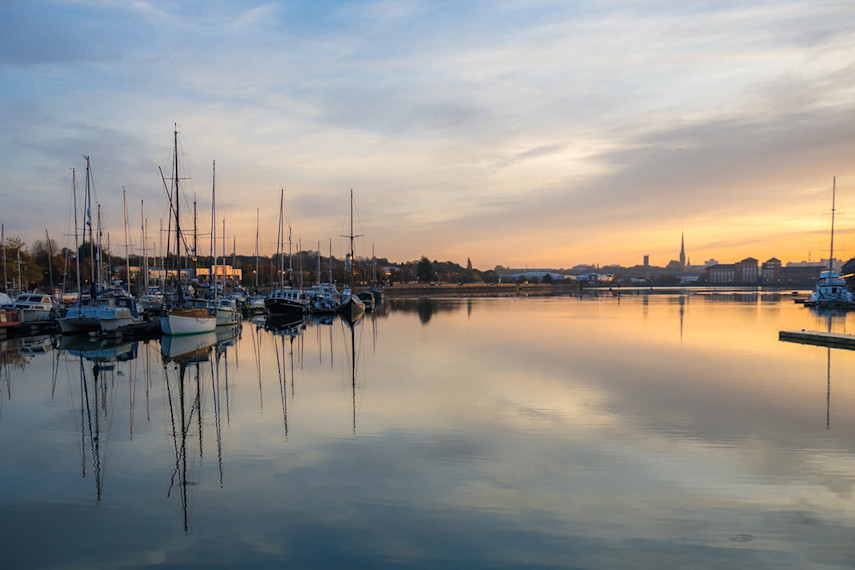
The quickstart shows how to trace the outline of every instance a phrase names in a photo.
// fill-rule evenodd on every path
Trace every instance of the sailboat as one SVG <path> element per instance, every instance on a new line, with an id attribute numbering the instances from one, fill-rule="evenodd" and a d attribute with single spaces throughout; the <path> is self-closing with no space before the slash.
<path id="1" fill-rule="evenodd" d="M 146 321 L 143 316 L 139 313 L 136 301 L 130 291 L 130 268 L 128 244 L 128 222 L 126 194 L 123 188 L 123 195 L 125 226 L 125 242 L 127 279 L 126 283 L 127 291 L 121 291 L 98 302 L 98 315 L 101 332 L 114 332 L 131 331 Z"/>
<path id="2" fill-rule="evenodd" d="M 320 242 L 318 245 L 318 283 L 307 290 L 307 297 L 310 299 L 309 312 L 316 315 L 331 315 L 335 314 L 339 311 L 341 304 L 341 294 L 336 290 L 332 280 L 333 269 L 332 244 L 330 239 L 329 274 L 329 279 L 328 283 L 322 283 L 320 273 Z"/>
<path id="3" fill-rule="evenodd" d="M 237 307 L 236 301 L 232 298 L 226 298 L 225 293 L 226 276 L 225 267 L 225 218 L 223 221 L 223 258 L 222 267 L 223 279 L 222 296 L 220 296 L 220 289 L 217 279 L 216 230 L 216 210 L 215 177 L 216 171 L 215 160 L 213 164 L 212 185 L 212 236 L 211 240 L 212 260 L 212 269 L 211 274 L 213 278 L 212 283 L 214 290 L 214 309 L 216 312 L 216 326 L 232 325 L 240 322 L 242 316 Z"/>
<path id="4" fill-rule="evenodd" d="M 855 309 L 855 298 L 848 288 L 845 278 L 833 269 L 834 251 L 834 223 L 836 196 L 836 176 L 833 181 L 831 228 L 831 242 L 828 268 L 821 271 L 816 283 L 814 290 L 804 304 L 809 307 L 841 309 Z"/>
<path id="5" fill-rule="evenodd" d="M 180 228 L 179 207 L 180 200 L 179 187 L 178 134 L 176 125 L 174 133 L 173 186 L 171 195 L 175 215 L 176 233 L 176 284 L 177 302 L 160 321 L 162 332 L 167 335 L 181 335 L 212 332 L 216 329 L 216 312 L 212 312 L 206 307 L 185 307 L 184 293 L 181 285 L 180 266 L 182 237 Z"/>
<path id="6" fill-rule="evenodd" d="M 291 248 L 290 227 L 289 228 L 289 248 L 288 287 L 285 286 L 283 261 L 284 253 L 281 247 L 284 234 L 284 189 L 281 189 L 278 237 L 277 244 L 277 256 L 279 260 L 279 288 L 271 293 L 265 301 L 265 306 L 269 316 L 282 315 L 302 315 L 308 310 L 308 302 L 302 291 L 292 286 Z"/>
<path id="7" fill-rule="evenodd" d="M 260 210 L 257 208 L 257 221 L 255 247 L 255 289 L 252 295 L 247 300 L 245 305 L 248 313 L 251 315 L 261 314 L 265 312 L 265 297 L 259 293 L 259 249 L 258 245 L 259 231 L 259 226 Z"/>
<path id="8" fill-rule="evenodd" d="M 64 317 L 58 319 L 62 334 L 85 333 L 100 330 L 100 324 L 97 303 L 100 295 L 104 293 L 100 280 L 100 261 L 96 262 L 96 246 L 92 228 L 91 185 L 92 178 L 91 171 L 90 156 L 84 155 L 86 163 L 86 192 L 84 198 L 84 208 L 85 224 L 88 229 L 89 236 L 90 276 L 90 293 L 88 299 L 84 298 L 81 281 L 81 269 L 79 256 L 77 256 L 78 295 L 75 305 L 69 309 Z M 75 250 L 81 254 L 81 250 L 77 242 L 78 235 L 77 224 L 77 191 L 75 174 L 73 170 L 73 177 L 75 220 Z"/>
<path id="9" fill-rule="evenodd" d="M 354 238 L 360 236 L 354 235 L 353 222 L 353 192 L 351 189 L 350 196 L 350 235 L 342 236 L 350 238 L 350 252 L 346 260 L 346 270 L 349 270 L 350 275 L 349 286 L 342 291 L 342 302 L 339 311 L 342 316 L 352 321 L 357 320 L 362 317 L 366 309 L 364 302 L 353 292 L 354 286 L 354 251 L 353 246 Z"/>

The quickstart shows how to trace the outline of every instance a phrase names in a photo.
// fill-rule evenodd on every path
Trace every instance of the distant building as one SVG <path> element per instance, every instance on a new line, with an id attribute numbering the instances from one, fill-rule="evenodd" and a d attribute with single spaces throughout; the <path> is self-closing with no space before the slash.
<path id="1" fill-rule="evenodd" d="M 785 267 L 811 267 L 828 268 L 830 263 L 832 269 L 839 272 L 844 262 L 834 257 L 832 260 L 824 259 L 817 261 L 810 261 L 788 262 Z"/>
<path id="2" fill-rule="evenodd" d="M 576 275 L 576 280 L 578 281 L 590 283 L 601 283 L 610 282 L 614 280 L 614 274 L 607 274 L 592 273 L 588 274 Z"/>
<path id="3" fill-rule="evenodd" d="M 757 259 L 750 257 L 733 264 L 717 264 L 706 267 L 707 277 L 708 283 L 725 284 L 733 283 L 746 284 L 751 284 L 758 283 L 760 279 L 760 273 Z"/>
<path id="4" fill-rule="evenodd" d="M 207 268 L 201 267 L 196 269 L 196 276 L 200 283 L 210 283 L 212 273 L 221 283 L 225 275 L 225 282 L 234 285 L 240 283 L 242 278 L 242 269 L 238 268 L 234 268 L 228 264 L 224 266 L 222 264 L 213 266 L 213 268 Z"/>
<path id="5" fill-rule="evenodd" d="M 720 264 L 719 263 L 707 267 L 706 269 L 708 276 L 708 282 L 712 284 L 721 284 L 734 283 L 736 273 L 735 264 Z"/>
<path id="6" fill-rule="evenodd" d="M 519 271 L 512 273 L 503 273 L 501 278 L 508 280 L 518 280 L 522 277 L 528 280 L 534 279 L 543 280 L 548 274 L 553 281 L 562 280 L 566 278 L 565 274 L 545 269 L 530 269 L 528 270 Z"/>
<path id="7" fill-rule="evenodd" d="M 679 265 L 681 270 L 684 270 L 686 266 L 686 259 L 684 239 L 684 231 L 681 234 L 681 247 L 679 257 Z"/>
<path id="8" fill-rule="evenodd" d="M 773 257 L 762 264 L 761 269 L 761 280 L 765 283 L 779 283 L 781 280 L 781 276 L 782 262 L 776 258 Z"/>
<path id="9" fill-rule="evenodd" d="M 644 268 L 648 268 L 649 266 L 649 254 L 645 254 L 643 257 L 643 266 Z"/>
<path id="10" fill-rule="evenodd" d="M 739 283 L 757 283 L 759 279 L 758 260 L 752 257 L 748 257 L 735 264 L 735 281 Z"/>

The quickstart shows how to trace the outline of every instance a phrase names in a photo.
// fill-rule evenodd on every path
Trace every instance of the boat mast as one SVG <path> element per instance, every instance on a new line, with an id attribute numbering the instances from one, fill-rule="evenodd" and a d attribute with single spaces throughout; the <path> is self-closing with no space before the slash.
<path id="1" fill-rule="evenodd" d="M 91 180 L 90 157 L 84 154 L 86 162 L 86 181 L 85 185 L 86 189 L 85 202 L 84 206 L 86 219 L 85 223 L 88 228 L 90 247 L 90 293 L 93 303 L 96 296 L 96 287 L 95 282 L 96 276 L 95 253 L 95 246 L 92 227 L 91 202 Z"/>
<path id="2" fill-rule="evenodd" d="M 183 306 L 184 302 L 183 291 L 181 285 L 181 268 L 180 261 L 181 257 L 180 253 L 181 243 L 179 208 L 180 204 L 179 191 L 178 149 L 177 142 L 177 123 L 174 124 L 174 155 L 173 160 L 174 182 L 174 205 L 176 228 L 176 270 L 177 298 L 179 306 Z"/>
<path id="3" fill-rule="evenodd" d="M 0 241 L 2 241 L 3 274 L 3 278 L 2 291 L 5 292 L 7 288 L 7 270 L 5 238 L 5 233 L 4 224 L 0 224 Z M 77 220 L 76 219 L 76 212 L 75 215 L 75 225 Z M 78 257 L 77 252 L 75 257 Z M 75 210 L 76 208 L 76 201 L 75 203 Z M 78 271 L 78 277 L 79 275 L 79 269 Z"/>
<path id="4" fill-rule="evenodd" d="M 130 264 L 129 253 L 129 237 L 128 216 L 126 196 L 126 191 L 124 187 L 123 188 L 124 223 L 125 239 L 126 261 L 127 292 L 129 296 L 131 293 Z"/>
<path id="5" fill-rule="evenodd" d="M 146 248 L 147 244 L 146 243 L 147 239 L 146 230 L 147 221 L 144 212 L 144 201 L 141 199 L 141 217 L 142 225 L 141 223 L 142 239 L 142 250 L 143 260 L 141 267 L 144 273 L 141 284 L 146 295 L 148 291 L 148 261 Z"/>
<path id="6" fill-rule="evenodd" d="M 353 191 L 351 188 L 350 193 L 350 235 L 348 236 L 350 240 L 350 281 L 351 295 L 353 295 L 355 268 L 354 245 L 354 238 L 362 236 L 360 235 L 355 235 L 354 232 L 353 207 Z"/>
<path id="7" fill-rule="evenodd" d="M 47 241 L 48 255 L 49 277 L 51 291 L 51 295 L 52 299 L 54 295 L 54 286 L 52 266 L 52 260 L 53 254 L 52 247 L 49 235 L 47 228 L 45 228 L 46 237 Z"/>
<path id="8" fill-rule="evenodd" d="M 215 178 L 216 170 L 215 159 L 212 163 L 212 208 L 211 231 L 211 245 L 210 249 L 211 261 L 211 277 L 210 282 L 214 289 L 214 294 L 215 302 L 218 298 L 217 279 L 216 271 L 217 269 L 217 264 L 216 260 L 217 256 L 216 239 L 216 208 L 215 185 Z"/>
<path id="9" fill-rule="evenodd" d="M 110 246 L 109 233 L 107 233 L 107 243 L 106 252 L 107 252 L 106 265 L 104 260 L 105 252 L 103 242 L 104 233 L 101 204 L 97 204 L 97 246 L 96 250 L 97 254 L 98 279 L 99 289 L 102 290 L 109 287 L 107 276 L 107 269 L 110 263 L 109 254 Z"/>
<path id="10" fill-rule="evenodd" d="M 833 270 L 834 242 L 834 223 L 835 213 L 836 191 L 836 176 L 833 179 L 833 194 L 831 216 L 831 236 L 830 243 L 829 266 L 829 270 Z"/>
<path id="11" fill-rule="evenodd" d="M 289 287 L 293 287 L 293 279 L 292 256 L 292 229 L 290 225 L 288 226 L 289 234 L 288 240 L 289 250 L 288 277 L 288 283 Z"/>
<path id="12" fill-rule="evenodd" d="M 261 209 L 257 208 L 257 226 L 256 230 L 255 251 L 255 292 L 258 293 L 259 285 L 259 251 L 258 247 L 259 233 L 260 211 Z"/>
<path id="13" fill-rule="evenodd" d="M 279 287 L 281 291 L 284 287 L 284 278 L 283 274 L 284 270 L 283 256 L 281 250 L 281 246 L 283 238 L 283 218 L 284 196 L 284 188 L 280 188 L 280 202 L 279 223 L 277 243 L 277 251 L 279 275 Z"/>
<path id="14" fill-rule="evenodd" d="M 76 178 L 76 170 L 72 167 L 73 186 L 73 190 L 75 237 L 75 253 L 77 284 L 77 292 L 78 294 L 77 303 L 78 309 L 81 305 L 82 296 L 81 281 L 80 250 L 78 239 L 79 235 L 78 230 L 77 193 Z M 5 270 L 6 265 L 5 254 L 5 241 L 4 239 L 3 249 L 4 281 L 3 285 L 5 290 L 6 281 Z"/>

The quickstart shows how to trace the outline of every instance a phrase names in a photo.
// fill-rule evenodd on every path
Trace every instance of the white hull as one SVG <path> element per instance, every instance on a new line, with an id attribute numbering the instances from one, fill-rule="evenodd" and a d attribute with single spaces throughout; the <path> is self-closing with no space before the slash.
<path id="1" fill-rule="evenodd" d="M 173 336 L 212 332 L 216 329 L 217 320 L 216 316 L 210 315 L 205 315 L 202 311 L 194 310 L 189 310 L 185 311 L 173 311 L 160 319 L 161 329 L 164 334 Z"/>
<path id="2" fill-rule="evenodd" d="M 75 333 L 80 333 L 92 331 L 97 331 L 100 327 L 100 322 L 96 317 L 80 315 L 81 316 L 67 316 L 58 320 L 61 332 L 66 334 Z"/>
<path id="3" fill-rule="evenodd" d="M 218 308 L 217 311 L 216 322 L 216 326 L 234 325 L 240 322 L 242 318 L 242 316 L 240 312 L 234 309 L 222 308 Z"/>

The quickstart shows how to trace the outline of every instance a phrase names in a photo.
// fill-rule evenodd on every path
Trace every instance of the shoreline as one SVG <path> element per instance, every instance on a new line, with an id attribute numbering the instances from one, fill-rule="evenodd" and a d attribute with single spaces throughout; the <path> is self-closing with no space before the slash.
<path id="1" fill-rule="evenodd" d="M 615 296 L 649 294 L 664 294 L 685 292 L 696 293 L 757 293 L 793 296 L 803 295 L 811 290 L 812 286 L 791 284 L 787 286 L 779 285 L 770 286 L 732 285 L 716 285 L 704 284 L 700 285 L 624 287 L 612 286 L 591 286 L 583 287 L 577 282 L 572 281 L 568 283 L 539 284 L 521 284 L 507 283 L 487 285 L 479 284 L 392 285 L 383 288 L 383 296 L 390 298 L 421 297 L 476 297 L 541 296 L 570 295 L 576 296 L 589 295 L 610 295 Z"/>

